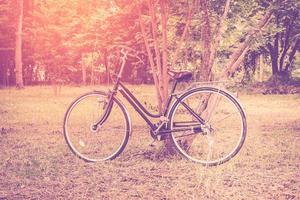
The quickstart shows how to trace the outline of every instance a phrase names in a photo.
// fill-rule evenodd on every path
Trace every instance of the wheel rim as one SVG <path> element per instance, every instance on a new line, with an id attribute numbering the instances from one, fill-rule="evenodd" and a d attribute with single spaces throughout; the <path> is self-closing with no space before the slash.
<path id="1" fill-rule="evenodd" d="M 202 89 L 194 90 L 188 94 L 183 96 L 182 100 L 194 109 L 200 104 L 195 100 L 203 100 L 204 94 L 210 94 L 209 99 L 218 103 L 217 104 L 207 103 L 208 107 L 215 109 L 206 109 L 213 111 L 209 114 L 205 114 L 205 110 L 201 116 L 208 122 L 207 126 L 211 126 L 213 131 L 210 134 L 207 130 L 205 134 L 196 133 L 195 131 L 175 132 L 172 133 L 172 138 L 175 145 L 182 154 L 189 159 L 195 162 L 207 165 L 217 165 L 225 162 L 237 154 L 244 141 L 246 132 L 246 125 L 244 113 L 238 103 L 233 97 L 226 93 L 217 89 L 211 88 L 213 89 Z M 177 129 L 174 125 L 179 121 L 184 121 L 188 119 L 184 117 L 189 117 L 189 120 L 196 121 L 196 119 L 188 116 L 185 108 L 180 103 L 175 105 L 172 113 L 170 123 L 171 129 Z M 185 112 L 187 116 L 183 116 Z M 191 98 L 193 97 L 199 97 L 197 98 Z"/>
<path id="2" fill-rule="evenodd" d="M 64 128 L 65 138 L 69 146 L 74 153 L 81 158 L 87 161 L 92 162 L 102 161 L 112 159 L 114 158 L 122 151 L 126 144 L 128 139 L 130 129 L 129 128 L 128 116 L 126 116 L 125 111 L 119 101 L 115 100 L 110 114 L 101 127 L 98 127 L 97 131 L 90 130 L 92 125 L 103 116 L 105 109 L 104 105 L 107 100 L 107 96 L 93 93 L 91 94 L 85 95 L 79 98 L 71 105 L 66 114 L 65 119 Z"/>

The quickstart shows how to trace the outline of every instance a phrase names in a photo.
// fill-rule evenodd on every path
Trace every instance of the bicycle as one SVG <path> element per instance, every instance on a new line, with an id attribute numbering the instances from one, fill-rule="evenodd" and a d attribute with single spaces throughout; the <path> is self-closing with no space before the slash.
<path id="1" fill-rule="evenodd" d="M 125 86 L 121 81 L 122 76 L 128 52 L 122 48 L 122 63 L 118 74 L 114 82 L 113 88 L 110 92 L 95 91 L 84 94 L 73 101 L 67 110 L 65 115 L 63 128 L 65 140 L 73 153 L 80 158 L 88 162 L 95 162 L 115 159 L 124 149 L 128 141 L 132 128 L 130 116 L 126 108 L 117 96 L 120 93 L 144 120 L 149 127 L 151 136 L 155 140 L 171 139 L 175 147 L 184 157 L 195 162 L 208 166 L 215 166 L 226 162 L 236 155 L 241 148 L 245 140 L 247 129 L 246 117 L 242 107 L 236 98 L 226 91 L 214 86 L 205 86 L 190 88 L 179 93 L 174 92 L 178 83 L 192 79 L 192 73 L 187 71 L 179 72 L 169 70 L 169 75 L 173 82 L 170 94 L 162 114 L 149 112 L 140 102 Z M 152 119 L 159 119 L 159 123 L 154 123 Z"/>

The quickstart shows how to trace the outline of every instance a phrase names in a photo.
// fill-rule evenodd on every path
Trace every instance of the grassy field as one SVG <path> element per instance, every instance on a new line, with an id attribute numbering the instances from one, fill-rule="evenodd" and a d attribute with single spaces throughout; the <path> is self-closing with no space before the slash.
<path id="1" fill-rule="evenodd" d="M 148 146 L 152 141 L 144 124 L 138 116 L 132 111 L 133 131 L 126 149 L 116 160 L 102 163 L 92 164 L 86 163 L 74 156 L 68 148 L 64 140 L 62 129 L 63 117 L 69 103 L 78 95 L 93 89 L 86 87 L 63 87 L 60 95 L 55 96 L 51 87 L 38 87 L 28 87 L 24 90 L 6 89 L 0 90 L 0 199 L 166 199 L 290 199 L 300 199 L 300 95 L 240 95 L 239 98 L 243 105 L 247 114 L 248 126 L 248 133 L 245 144 L 239 154 L 227 163 L 217 167 L 204 167 L 179 158 L 163 158 L 158 156 L 157 148 Z M 154 92 L 152 86 L 132 86 L 135 93 L 142 99 L 151 102 L 155 102 Z"/>

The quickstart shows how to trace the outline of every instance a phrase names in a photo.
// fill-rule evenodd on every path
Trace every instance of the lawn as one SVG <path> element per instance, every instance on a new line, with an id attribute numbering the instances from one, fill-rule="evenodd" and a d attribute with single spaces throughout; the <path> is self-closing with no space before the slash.
<path id="1" fill-rule="evenodd" d="M 86 163 L 73 155 L 65 143 L 62 131 L 62 126 L 64 114 L 70 102 L 77 96 L 95 88 L 87 87 L 70 87 L 64 86 L 60 94 L 54 95 L 53 88 L 46 86 L 36 86 L 18 90 L 13 88 L 0 90 L 1 105 L 0 103 L 0 199 L 219 199 L 300 199 L 300 95 L 254 95 L 240 94 L 239 98 L 247 114 L 248 130 L 246 141 L 239 154 L 227 163 L 217 167 L 204 167 L 178 157 L 162 158 L 158 153 L 159 141 L 155 147 L 148 146 L 152 141 L 145 124 L 126 103 L 131 114 L 133 131 L 125 151 L 115 160 L 96 164 Z M 155 100 L 153 86 L 132 86 L 134 93 L 151 107 L 155 107 Z"/>

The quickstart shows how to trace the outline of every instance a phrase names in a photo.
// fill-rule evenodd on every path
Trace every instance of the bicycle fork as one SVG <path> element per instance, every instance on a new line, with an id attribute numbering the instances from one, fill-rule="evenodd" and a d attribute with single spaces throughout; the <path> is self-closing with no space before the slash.
<path id="1" fill-rule="evenodd" d="M 105 111 L 104 112 L 97 122 L 92 124 L 91 126 L 91 130 L 92 132 L 96 132 L 99 126 L 100 126 L 106 121 L 108 117 L 111 112 L 111 110 L 113 106 L 113 93 L 111 93 L 109 97 L 108 101 L 105 102 L 104 107 Z"/>

